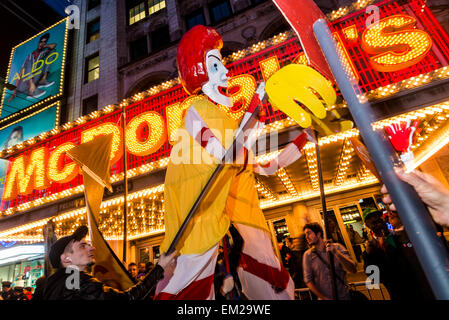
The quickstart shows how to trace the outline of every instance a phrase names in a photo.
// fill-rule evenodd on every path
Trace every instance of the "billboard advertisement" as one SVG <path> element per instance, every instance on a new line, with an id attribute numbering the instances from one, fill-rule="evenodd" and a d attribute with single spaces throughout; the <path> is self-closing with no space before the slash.
<path id="1" fill-rule="evenodd" d="M 59 110 L 59 103 L 56 103 L 27 117 L 0 129 L 0 151 L 13 146 L 41 134 L 41 133 L 49 131 L 58 126 Z M 2 195 L 9 161 L 0 159 L 0 195 Z"/>
<path id="2" fill-rule="evenodd" d="M 13 90 L 5 88 L 2 98 L 0 109 L 0 119 L 8 116 L 14 113 L 47 101 L 51 98 L 62 95 L 64 69 L 67 39 L 66 18 L 15 47 L 12 50 L 6 81 L 9 84 L 13 85 L 16 88 Z"/>

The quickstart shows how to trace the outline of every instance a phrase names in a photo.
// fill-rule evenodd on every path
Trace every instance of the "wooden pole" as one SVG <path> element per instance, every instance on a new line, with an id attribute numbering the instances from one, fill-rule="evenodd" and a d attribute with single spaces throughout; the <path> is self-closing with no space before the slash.
<path id="1" fill-rule="evenodd" d="M 326 243 L 329 239 L 330 231 L 329 229 L 328 218 L 326 202 L 324 190 L 324 186 L 322 174 L 320 155 L 318 139 L 318 133 L 316 133 L 317 140 L 316 147 L 317 162 L 319 182 L 320 192 L 320 197 L 322 202 L 323 218 L 325 227 L 325 231 L 324 240 Z M 338 293 L 337 289 L 335 272 L 334 257 L 330 251 L 326 254 L 328 255 L 330 275 L 332 280 L 331 284 L 333 296 L 333 300 L 338 300 Z"/>

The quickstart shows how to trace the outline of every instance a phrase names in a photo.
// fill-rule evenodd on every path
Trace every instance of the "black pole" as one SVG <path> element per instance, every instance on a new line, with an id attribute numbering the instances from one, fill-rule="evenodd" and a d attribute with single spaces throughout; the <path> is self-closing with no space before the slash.
<path id="1" fill-rule="evenodd" d="M 126 139 L 126 109 L 124 105 L 122 108 L 122 118 L 123 122 L 122 127 L 123 159 L 123 163 L 124 183 L 124 205 L 123 216 L 124 220 L 123 225 L 123 261 L 126 261 L 127 245 L 127 201 L 128 191 L 127 168 L 128 166 L 127 162 Z"/>
<path id="2" fill-rule="evenodd" d="M 49 260 L 49 253 L 52 246 L 57 240 L 57 238 L 55 232 L 56 226 L 53 220 L 49 220 L 45 226 L 43 227 L 44 245 L 45 251 L 44 272 L 45 277 L 49 277 L 52 273 L 53 269 L 51 264 Z"/>
<path id="3" fill-rule="evenodd" d="M 449 254 L 437 234 L 437 230 L 426 207 L 412 187 L 398 178 L 394 171 L 394 166 L 402 166 L 402 164 L 388 139 L 383 131 L 373 131 L 374 116 L 370 104 L 365 97 L 360 101 L 349 78 L 342 65 L 341 59 L 331 32 L 325 20 L 321 19 L 315 22 L 313 27 L 315 35 L 319 43 L 356 124 L 378 171 L 391 196 L 407 234 L 415 249 L 418 258 L 436 298 L 436 299 L 449 300 Z"/>
<path id="4" fill-rule="evenodd" d="M 320 196 L 322 204 L 323 216 L 325 231 L 324 241 L 327 242 L 329 239 L 330 232 L 329 228 L 328 217 L 326 202 L 324 190 L 324 185 L 322 175 L 320 155 L 318 139 L 318 133 L 316 132 L 317 141 L 316 145 L 317 165 L 319 181 L 320 192 Z M 334 300 L 338 300 L 338 294 L 336 282 L 335 268 L 334 261 L 334 255 L 329 251 L 327 252 L 329 263 L 329 267 L 331 279 L 331 284 L 333 296 L 332 299 Z"/>

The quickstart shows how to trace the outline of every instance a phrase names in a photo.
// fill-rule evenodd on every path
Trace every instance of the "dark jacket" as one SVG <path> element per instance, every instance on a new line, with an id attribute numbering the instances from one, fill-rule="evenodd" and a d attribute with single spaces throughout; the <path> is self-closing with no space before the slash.
<path id="1" fill-rule="evenodd" d="M 66 268 L 59 268 L 55 273 L 50 276 L 47 280 L 43 295 L 43 300 L 137 300 L 144 299 L 147 294 L 154 288 L 159 280 L 163 278 L 164 269 L 158 264 L 141 282 L 124 291 L 120 291 L 106 285 L 90 275 L 84 272 L 80 272 L 80 276 L 79 289 L 68 289 L 66 286 L 66 280 L 72 273 L 66 274 Z"/>
<path id="2" fill-rule="evenodd" d="M 22 292 L 21 293 L 15 294 L 13 293 L 8 300 L 13 301 L 27 301 L 29 300 L 26 295 Z"/>
<path id="3" fill-rule="evenodd" d="M 384 248 L 382 248 L 373 240 L 368 243 L 369 248 L 363 254 L 365 271 L 368 265 L 374 265 L 379 267 L 380 275 L 380 282 L 383 283 L 388 290 L 392 300 L 411 300 L 434 299 L 433 295 L 430 288 L 425 280 L 425 276 L 419 264 L 413 249 L 410 245 L 407 246 L 409 241 L 404 232 L 400 234 L 392 234 L 388 236 Z"/>
<path id="4" fill-rule="evenodd" d="M 35 283 L 36 287 L 32 298 L 31 300 L 35 301 L 36 300 L 43 300 L 44 288 L 45 290 L 46 282 L 46 278 L 45 276 L 41 276 L 41 277 L 37 279 Z"/>
<path id="5" fill-rule="evenodd" d="M 5 300 L 12 300 L 13 291 L 11 290 L 7 292 L 1 291 L 0 294 L 4 301 Z"/>

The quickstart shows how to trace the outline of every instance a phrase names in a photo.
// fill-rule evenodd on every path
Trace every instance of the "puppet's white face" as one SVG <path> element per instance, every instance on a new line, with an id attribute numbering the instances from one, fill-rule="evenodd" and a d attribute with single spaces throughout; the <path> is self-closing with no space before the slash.
<path id="1" fill-rule="evenodd" d="M 220 88 L 227 88 L 228 74 L 228 69 L 223 65 L 221 53 L 217 48 L 206 53 L 206 64 L 209 81 L 202 86 L 203 92 L 212 100 L 217 103 L 228 107 L 232 107 L 232 103 L 231 98 L 220 92 Z"/>

